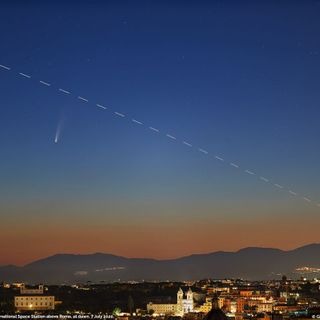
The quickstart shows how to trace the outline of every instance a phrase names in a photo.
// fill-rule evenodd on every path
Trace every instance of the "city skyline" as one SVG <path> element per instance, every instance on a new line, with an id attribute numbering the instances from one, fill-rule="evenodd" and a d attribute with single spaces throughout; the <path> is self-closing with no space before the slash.
<path id="1" fill-rule="evenodd" d="M 6 299 L 2 302 L 0 312 L 21 313 L 25 316 L 31 311 L 46 315 L 49 309 L 51 317 L 55 315 L 65 319 L 73 313 L 89 318 L 99 315 L 99 318 L 122 317 L 134 316 L 140 319 L 150 317 L 158 319 L 164 316 L 188 317 L 194 319 L 208 319 L 210 314 L 219 315 L 219 319 L 229 319 L 236 315 L 239 320 L 246 319 L 249 314 L 251 319 L 261 319 L 262 314 L 265 318 L 313 319 L 317 318 L 320 310 L 318 301 L 319 293 L 319 279 L 308 280 L 304 278 L 298 279 L 289 279 L 284 275 L 281 279 L 265 281 L 250 281 L 243 279 L 209 279 L 194 281 L 171 282 L 120 282 L 96 284 L 92 283 L 57 286 L 58 285 L 32 286 L 19 283 L 8 283 L 0 284 L 0 292 L 6 295 Z M 128 291 L 132 291 L 132 296 L 127 297 Z M 7 298 L 14 293 L 14 299 Z"/>
<path id="2" fill-rule="evenodd" d="M 76 6 L 60 2 L 43 4 L 3 1 L 1 5 L 0 22 L 2 37 L 0 60 L 0 132 L 1 150 L 0 183 L 0 265 L 11 264 L 21 265 L 57 253 L 81 253 L 104 252 L 122 256 L 164 259 L 220 250 L 233 251 L 246 247 L 271 247 L 289 250 L 310 243 L 319 243 L 318 227 L 320 222 L 319 141 L 319 97 L 320 45 L 316 40 L 320 31 L 319 2 L 290 1 L 290 5 L 280 5 L 275 1 L 244 1 L 240 4 L 235 1 L 204 1 L 149 3 L 145 1 L 119 3 L 115 1 L 87 3 L 81 0 Z"/>

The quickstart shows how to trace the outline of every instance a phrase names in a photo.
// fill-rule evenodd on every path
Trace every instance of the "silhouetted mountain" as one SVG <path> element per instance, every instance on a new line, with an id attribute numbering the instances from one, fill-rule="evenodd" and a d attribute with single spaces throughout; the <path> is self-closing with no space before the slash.
<path id="1" fill-rule="evenodd" d="M 143 280 L 190 280 L 208 278 L 223 278 L 272 279 L 279 278 L 283 274 L 295 277 L 299 276 L 296 272 L 296 268 L 307 267 L 320 268 L 320 244 L 312 244 L 289 251 L 270 248 L 245 248 L 235 252 L 217 252 L 205 254 L 195 254 L 177 259 L 167 260 L 128 258 L 108 254 L 98 253 L 86 255 L 64 254 L 59 254 L 35 261 L 22 267 L 12 266 L 0 266 L 0 280 L 9 281 L 22 281 L 32 283 L 61 283 L 114 281 Z M 313 272 L 312 277 L 317 276 Z"/>

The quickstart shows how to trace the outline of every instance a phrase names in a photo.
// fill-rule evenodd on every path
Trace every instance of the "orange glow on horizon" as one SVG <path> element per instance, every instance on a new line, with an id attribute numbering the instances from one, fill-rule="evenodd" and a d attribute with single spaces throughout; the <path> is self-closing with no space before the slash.
<path id="1" fill-rule="evenodd" d="M 310 243 L 317 242 L 317 227 L 315 223 L 312 231 L 308 225 L 304 227 L 298 224 L 284 225 L 275 225 L 271 222 L 262 229 L 253 224 L 241 224 L 215 225 L 197 224 L 165 227 L 165 232 L 162 226 L 147 226 L 142 229 L 138 226 L 114 226 L 77 227 L 65 229 L 61 229 L 57 232 L 56 228 L 43 227 L 36 232 L 32 233 L 22 227 L 14 233 L 4 230 L 0 236 L 1 250 L 0 265 L 11 264 L 21 265 L 59 253 L 89 254 L 97 252 L 108 253 L 131 258 L 145 258 L 168 259 L 184 256 L 195 253 L 207 253 L 221 250 L 228 251 L 235 251 L 248 246 L 270 247 L 288 250 Z M 272 237 L 269 235 L 272 229 Z M 5 245 L 10 242 L 10 246 Z"/>

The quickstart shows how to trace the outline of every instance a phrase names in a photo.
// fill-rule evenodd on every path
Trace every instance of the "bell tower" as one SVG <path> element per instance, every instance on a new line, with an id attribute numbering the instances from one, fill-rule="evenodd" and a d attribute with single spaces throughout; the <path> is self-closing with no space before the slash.
<path id="1" fill-rule="evenodd" d="M 193 293 L 190 287 L 189 290 L 187 292 L 187 298 L 188 302 L 192 302 L 193 304 Z"/>
<path id="2" fill-rule="evenodd" d="M 183 292 L 181 288 L 180 287 L 177 293 L 177 304 L 182 304 L 183 302 Z"/>

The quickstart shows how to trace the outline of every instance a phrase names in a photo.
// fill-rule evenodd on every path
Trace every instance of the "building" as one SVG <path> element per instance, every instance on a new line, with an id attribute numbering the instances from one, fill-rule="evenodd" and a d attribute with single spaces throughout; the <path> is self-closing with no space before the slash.
<path id="1" fill-rule="evenodd" d="M 186 294 L 186 298 L 184 298 L 184 293 L 181 288 L 180 288 L 178 292 L 177 293 L 177 303 L 175 304 L 155 304 L 151 302 L 147 305 L 147 311 L 149 312 L 152 310 L 155 314 L 164 315 L 178 315 L 182 316 L 186 313 L 193 312 L 194 310 L 194 304 L 193 293 L 190 287 Z"/>
<path id="2" fill-rule="evenodd" d="M 175 304 L 154 304 L 151 302 L 147 304 L 147 311 L 149 312 L 153 311 L 155 314 L 162 315 L 175 315 L 177 312 L 177 305 Z"/>
<path id="3" fill-rule="evenodd" d="M 45 294 L 43 284 L 37 287 L 31 288 L 26 288 L 24 284 L 20 288 L 20 294 L 14 297 L 14 304 L 17 311 L 33 311 L 50 310 L 54 310 L 55 304 L 55 297 Z"/>
<path id="4" fill-rule="evenodd" d="M 184 294 L 181 288 L 180 288 L 177 295 L 177 307 L 178 305 L 180 312 L 182 309 L 182 314 L 193 312 L 194 306 L 193 293 L 190 287 L 186 294 L 186 299 L 183 298 Z"/>
<path id="5" fill-rule="evenodd" d="M 273 310 L 273 302 L 259 302 L 259 304 L 258 302 L 256 306 L 257 308 L 257 312 L 260 313 L 271 313 Z"/>
<path id="6" fill-rule="evenodd" d="M 44 291 L 44 286 L 42 285 L 37 286 L 39 287 L 30 287 L 28 288 L 24 285 L 26 284 L 21 284 L 20 289 L 20 294 L 27 295 L 42 295 Z"/>
<path id="7" fill-rule="evenodd" d="M 211 301 L 212 303 L 211 310 L 207 313 L 203 319 L 204 320 L 227 320 L 229 319 L 223 311 L 219 307 L 217 296 L 214 296 Z"/>
<path id="8" fill-rule="evenodd" d="M 210 297 L 206 297 L 205 302 L 197 308 L 197 311 L 203 313 L 207 313 L 205 314 L 209 313 L 212 308 L 212 298 Z"/>

